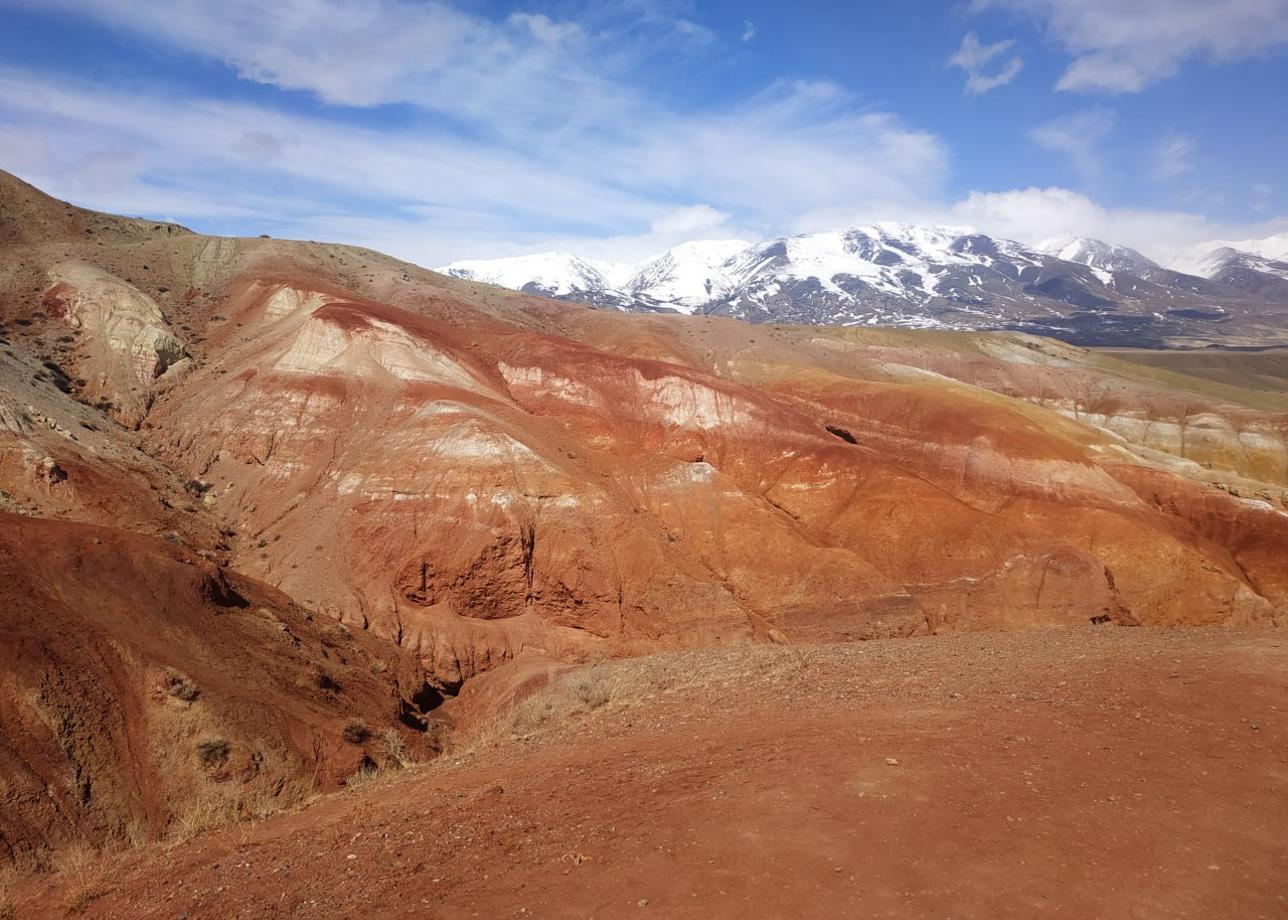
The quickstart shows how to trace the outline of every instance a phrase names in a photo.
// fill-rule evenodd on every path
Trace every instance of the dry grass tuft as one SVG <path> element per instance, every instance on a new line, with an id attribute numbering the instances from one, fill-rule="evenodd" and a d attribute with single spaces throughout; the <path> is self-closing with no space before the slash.
<path id="1" fill-rule="evenodd" d="M 286 782 L 265 776 L 248 785 L 228 788 L 212 789 L 194 797 L 173 818 L 167 839 L 171 845 L 185 842 L 206 831 L 248 821 L 257 821 L 303 802 L 313 794 L 313 784 L 308 780 L 302 778 Z"/>
<path id="2" fill-rule="evenodd" d="M 64 911 L 69 915 L 80 913 L 94 900 L 107 892 L 110 874 L 116 858 L 83 844 L 78 844 L 56 852 L 52 859 L 52 867 L 61 890 Z"/>
<path id="3" fill-rule="evenodd" d="M 12 920 L 16 915 L 15 907 L 13 901 L 16 884 L 16 869 L 11 866 L 0 867 L 0 920 Z"/>
<path id="4" fill-rule="evenodd" d="M 406 747 L 405 742 L 395 729 L 388 729 L 380 736 L 379 747 L 383 757 L 383 762 L 382 766 L 386 769 L 401 769 L 414 762 Z"/>
<path id="5" fill-rule="evenodd" d="M 173 669 L 167 669 L 163 679 L 166 692 L 172 697 L 188 703 L 194 702 L 201 694 L 200 688 L 185 675 Z"/>
<path id="6" fill-rule="evenodd" d="M 345 788 L 349 790 L 360 788 L 376 780 L 397 772 L 415 763 L 415 760 L 408 751 L 401 735 L 395 729 L 387 729 L 379 738 L 377 746 L 381 759 L 379 763 L 368 762 L 360 769 L 344 780 Z"/>
<path id="7" fill-rule="evenodd" d="M 355 772 L 344 780 L 345 788 L 350 791 L 355 790 L 367 785 L 385 775 L 387 771 L 376 765 L 367 765 Z"/>
<path id="8" fill-rule="evenodd" d="M 186 807 L 176 815 L 171 826 L 170 841 L 175 844 L 185 842 L 206 831 L 232 823 L 238 819 L 238 808 L 236 800 L 213 794 L 199 797 L 188 803 Z"/>
<path id="9" fill-rule="evenodd" d="M 590 665 L 559 677 L 549 684 L 488 721 L 479 724 L 455 739 L 454 752 L 459 753 L 478 749 L 512 737 L 526 735 L 551 726 L 558 725 L 620 701 L 621 663 Z"/>
<path id="10" fill-rule="evenodd" d="M 362 721 L 358 719 L 352 719 L 344 725 L 342 732 L 342 736 L 346 742 L 356 745 L 362 745 L 371 738 L 372 733 L 369 727 Z"/>
<path id="11" fill-rule="evenodd" d="M 222 766 L 228 762 L 231 746 L 227 739 L 214 737 L 208 737 L 198 741 L 195 746 L 196 755 L 202 766 L 208 769 L 212 769 Z"/>

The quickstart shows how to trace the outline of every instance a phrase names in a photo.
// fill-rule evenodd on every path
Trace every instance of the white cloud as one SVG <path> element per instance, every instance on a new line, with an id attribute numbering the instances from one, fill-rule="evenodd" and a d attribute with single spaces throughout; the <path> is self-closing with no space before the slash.
<path id="1" fill-rule="evenodd" d="M 1253 200 L 1253 212 L 1262 213 L 1268 209 L 1270 199 L 1273 194 L 1274 190 L 1273 186 L 1267 183 L 1257 183 L 1252 186 Z"/>
<path id="2" fill-rule="evenodd" d="M 967 76 L 965 91 L 972 95 L 979 95 L 1009 83 L 1018 75 L 1024 65 L 1019 55 L 1011 55 L 1002 60 L 996 60 L 1014 46 L 1015 40 L 1009 39 L 986 45 L 981 45 L 975 32 L 967 32 L 959 48 L 948 60 L 947 64 L 962 68 Z M 997 65 L 990 74 L 985 72 L 991 63 Z"/>
<path id="3" fill-rule="evenodd" d="M 663 234 L 698 234 L 710 231 L 728 221 L 731 215 L 727 212 L 719 210 L 707 204 L 697 204 L 667 212 L 651 222 L 652 232 Z"/>
<path id="4" fill-rule="evenodd" d="M 974 192 L 950 207 L 947 216 L 950 220 L 974 226 L 986 232 L 1032 244 L 1063 235 L 1089 236 L 1134 247 L 1163 264 L 1171 263 L 1196 244 L 1222 238 L 1260 238 L 1288 229 L 1288 218 L 1282 217 L 1254 224 L 1229 224 L 1212 221 L 1200 215 L 1178 211 L 1105 207 L 1080 193 L 1057 187 L 1043 188 L 1032 187 L 1001 192 Z"/>
<path id="5" fill-rule="evenodd" d="M 680 34 L 699 44 L 707 44 L 716 40 L 715 32 L 689 19 L 678 18 L 671 21 L 673 28 Z"/>
<path id="6" fill-rule="evenodd" d="M 1111 111 L 1103 109 L 1090 109 L 1077 112 L 1051 120 L 1030 130 L 1029 135 L 1033 142 L 1044 149 L 1066 155 L 1070 160 L 1075 170 L 1086 180 L 1094 180 L 1102 171 L 1101 143 L 1112 131 L 1116 123 L 1116 115 Z"/>
<path id="7" fill-rule="evenodd" d="M 1176 132 L 1168 132 L 1155 144 L 1153 152 L 1154 164 L 1150 174 L 1156 179 L 1162 181 L 1173 180 L 1194 170 L 1193 156 L 1197 148 L 1197 139 L 1192 135 Z"/>
<path id="8" fill-rule="evenodd" d="M 1288 41 L 1288 0 L 1066 0 L 973 0 L 975 9 L 1007 8 L 1037 17 L 1074 58 L 1056 86 L 1067 91 L 1123 93 L 1139 91 L 1150 84 L 1174 75 L 1186 61 L 1197 56 L 1220 62 L 1250 57 Z"/>
<path id="9" fill-rule="evenodd" d="M 1064 188 L 980 192 L 954 204 L 943 193 L 950 160 L 945 143 L 827 82 L 780 81 L 734 103 L 682 112 L 645 93 L 634 77 L 683 42 L 696 49 L 711 37 L 668 14 L 648 19 L 651 38 L 614 33 L 600 21 L 563 21 L 532 13 L 492 20 L 435 3 L 400 0 L 303 0 L 146 3 L 141 0 L 42 0 L 41 9 L 56 6 L 229 66 L 240 75 L 327 102 L 302 115 L 272 106 L 181 95 L 163 83 L 122 89 L 0 65 L 0 165 L 80 205 L 175 219 L 219 233 L 231 228 L 368 245 L 426 265 L 560 247 L 602 258 L 636 259 L 689 238 L 713 235 L 761 238 L 886 218 L 972 224 L 1032 242 L 1063 231 L 1105 236 L 1153 253 L 1180 240 L 1255 237 L 1261 225 L 1218 227 L 1193 214 L 1106 209 Z M 1113 128 L 1113 113 L 1094 110 L 1038 126 L 1033 140 L 1072 158 L 1084 177 L 1101 169 L 1097 143 Z M 376 128 L 377 119 L 338 117 L 332 106 L 373 106 L 393 102 L 417 113 L 396 128 Z M 984 82 L 1005 74 L 1011 45 L 968 46 Z M 290 105 L 280 93 L 252 97 Z M 1271 192 L 1253 194 L 1268 209 Z"/>
<path id="10" fill-rule="evenodd" d="M 753 40 L 756 34 L 756 25 L 750 20 L 744 20 L 743 29 L 740 37 L 740 41 L 745 42 L 749 42 Z"/>
<path id="11" fill-rule="evenodd" d="M 136 0 L 6 0 L 86 17 L 225 64 L 245 79 L 286 89 L 307 91 L 327 103 L 362 106 L 404 101 L 432 110 L 471 113 L 510 101 L 512 118 L 531 108 L 545 113 L 555 101 L 542 93 L 584 81 L 587 74 L 575 66 L 591 41 L 579 25 L 538 14 L 516 13 L 498 21 L 464 13 L 442 3 L 401 0 L 278 0 L 268 4 L 243 0 L 225 0 L 216 5 L 200 0 L 168 0 L 163 4 Z"/>
<path id="12" fill-rule="evenodd" d="M 613 122 L 526 134 L 524 144 L 490 143 L 441 131 L 377 130 L 316 116 L 292 115 L 261 106 L 127 92 L 0 67 L 0 128 L 27 142 L 0 146 L 0 163 L 57 194 L 100 209 L 178 217 L 190 223 L 241 216 L 275 234 L 321 238 L 326 228 L 373 228 L 365 217 L 386 215 L 400 232 L 388 247 L 396 254 L 433 265 L 564 235 L 615 240 L 637 247 L 656 221 L 673 226 L 677 208 L 694 224 L 736 211 L 740 227 L 762 235 L 779 232 L 801 213 L 838 201 L 860 204 L 930 194 L 942 187 L 948 156 L 937 136 L 907 128 L 891 114 L 860 110 L 844 90 L 827 83 L 781 83 L 720 112 L 676 113 L 624 93 L 624 108 Z"/>

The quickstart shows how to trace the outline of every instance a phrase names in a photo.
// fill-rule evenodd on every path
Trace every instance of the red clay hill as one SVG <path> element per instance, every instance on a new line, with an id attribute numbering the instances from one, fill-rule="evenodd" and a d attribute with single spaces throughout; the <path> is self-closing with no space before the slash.
<path id="1" fill-rule="evenodd" d="M 0 174 L 0 505 L 5 574 L 0 590 L 8 681 L 0 730 L 26 785 L 7 787 L 0 805 L 0 837 L 10 853 L 31 852 L 82 827 L 107 838 L 134 821 L 155 837 L 178 820 L 189 775 L 332 776 L 340 751 L 357 765 L 377 755 L 369 738 L 345 747 L 340 734 L 352 719 L 432 748 L 432 706 L 520 654 L 570 662 L 698 646 L 860 639 L 1101 624 L 1271 627 L 1288 623 L 1288 382 L 1261 359 L 1254 389 L 1236 373 L 1129 353 L 1109 355 L 1022 335 L 743 325 L 726 319 L 609 313 L 444 277 L 366 250 L 315 243 L 205 237 L 172 225 L 84 212 Z M 154 755 L 163 732 L 228 741 L 227 767 L 190 759 L 169 779 Z M 172 670 L 196 682 L 209 725 L 192 726 L 164 688 Z M 80 693 L 101 708 L 69 728 L 60 706 Z M 113 778 L 85 786 L 84 777 L 106 764 Z"/>

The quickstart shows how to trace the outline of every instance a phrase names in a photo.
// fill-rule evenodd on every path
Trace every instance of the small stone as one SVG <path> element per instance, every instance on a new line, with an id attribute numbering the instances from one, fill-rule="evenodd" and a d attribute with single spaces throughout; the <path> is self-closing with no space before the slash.
<path id="1" fill-rule="evenodd" d="M 649 902 L 647 899 L 641 899 L 637 902 L 637 906 L 642 908 L 648 906 Z"/>
<path id="2" fill-rule="evenodd" d="M 888 757 L 885 761 L 887 765 L 892 766 L 899 766 L 900 764 L 899 760 L 892 757 Z"/>
<path id="3" fill-rule="evenodd" d="M 358 859 L 357 854 L 351 853 L 347 855 L 346 859 L 349 860 L 354 860 Z"/>

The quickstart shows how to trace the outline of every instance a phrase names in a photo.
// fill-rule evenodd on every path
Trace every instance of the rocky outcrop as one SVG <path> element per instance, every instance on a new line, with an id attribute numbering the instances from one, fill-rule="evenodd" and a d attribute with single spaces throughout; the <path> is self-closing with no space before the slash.
<path id="1" fill-rule="evenodd" d="M 67 328 L 79 348 L 72 371 L 77 377 L 80 394 L 88 401 L 105 409 L 111 416 L 129 428 L 137 428 L 150 409 L 153 384 L 165 371 L 185 357 L 184 344 L 175 336 L 157 303 L 133 286 L 88 264 L 72 262 L 57 265 L 49 271 L 53 285 L 45 291 L 42 301 L 46 315 Z"/>
<path id="2" fill-rule="evenodd" d="M 896 345 L 778 331 L 769 344 L 735 323 L 550 311 L 536 321 L 445 321 L 431 310 L 348 296 L 316 297 L 258 283 L 231 297 L 244 332 L 219 375 L 199 370 L 151 419 L 162 456 L 211 482 L 216 508 L 246 533 L 237 563 L 300 599 L 411 647 L 445 687 L 526 649 L 563 657 L 762 638 L 825 639 L 1108 622 L 1275 622 L 1288 596 L 1263 570 L 1288 541 L 1277 523 L 1260 529 L 1255 540 L 1273 548 L 1244 566 L 1219 542 L 1193 540 L 1190 520 L 1143 497 L 1117 470 L 1131 461 L 1169 477 L 1185 474 L 1132 453 L 1113 433 L 1043 402 L 1043 387 L 1085 377 L 1129 387 L 1088 362 L 1083 351 L 1023 337 L 905 341 Z M 1238 499 L 1205 486 L 1200 493 L 1218 506 Z M 537 330 L 554 319 L 564 334 Z"/>
<path id="3" fill-rule="evenodd" d="M 274 590 L 213 566 L 189 551 L 122 531 L 0 513 L 0 600 L 5 638 L 0 647 L 0 860 L 37 865 L 48 849 L 67 842 L 136 844 L 238 817 L 253 817 L 297 802 L 315 790 L 333 788 L 366 763 L 380 762 L 382 733 L 390 732 L 413 757 L 432 752 L 436 738 L 422 712 L 424 679 L 416 664 L 390 646 L 302 609 Z M 345 726 L 358 721 L 369 731 L 358 743 L 345 737 Z"/>

